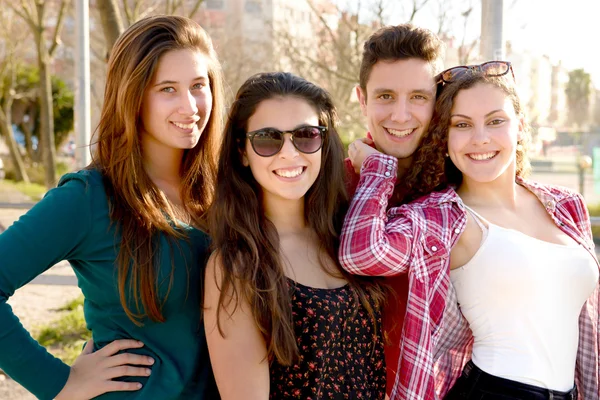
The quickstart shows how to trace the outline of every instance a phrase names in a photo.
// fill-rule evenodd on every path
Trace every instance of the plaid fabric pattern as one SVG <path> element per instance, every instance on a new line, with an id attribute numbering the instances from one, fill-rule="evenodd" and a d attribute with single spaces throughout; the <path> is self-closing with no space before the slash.
<path id="1" fill-rule="evenodd" d="M 391 400 L 410 399 L 441 399 L 453 385 L 460 374 L 465 363 L 470 359 L 473 340 L 468 324 L 460 312 L 449 274 L 450 252 L 465 228 L 467 219 L 465 209 L 460 198 L 451 188 L 436 192 L 408 204 L 386 210 L 389 197 L 392 193 L 396 178 L 397 160 L 391 156 L 376 154 L 368 157 L 363 164 L 359 182 L 342 230 L 339 256 L 341 264 L 348 272 L 359 275 L 382 276 L 409 274 L 409 298 L 403 327 L 398 363 L 398 372 L 389 392 Z M 558 227 L 583 246 L 595 257 L 590 224 L 586 206 L 580 195 L 564 189 L 529 182 L 518 179 L 518 183 L 536 194 Z M 599 309 L 600 291 L 598 287 L 584 305 L 579 321 L 580 336 L 576 367 L 576 382 L 581 398 L 595 400 L 600 399 L 599 344 Z"/>

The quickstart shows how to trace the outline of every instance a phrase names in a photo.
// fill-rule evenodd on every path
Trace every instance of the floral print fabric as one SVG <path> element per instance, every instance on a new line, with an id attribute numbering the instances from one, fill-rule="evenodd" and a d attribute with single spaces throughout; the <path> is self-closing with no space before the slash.
<path id="1" fill-rule="evenodd" d="M 334 289 L 323 289 L 309 287 L 290 281 L 294 327 L 300 356 L 296 363 L 291 366 L 283 366 L 274 361 L 270 367 L 270 399 L 298 399 L 309 400 L 366 399 L 373 400 L 384 399 L 385 393 L 386 376 L 381 329 L 381 316 L 379 310 L 375 310 L 377 328 L 366 310 L 354 297 L 351 289 L 348 285 Z"/>

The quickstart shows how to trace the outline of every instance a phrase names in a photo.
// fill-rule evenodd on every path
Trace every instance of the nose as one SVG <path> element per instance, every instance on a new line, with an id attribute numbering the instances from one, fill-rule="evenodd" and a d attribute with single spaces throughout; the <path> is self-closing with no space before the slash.
<path id="1" fill-rule="evenodd" d="M 478 124 L 474 126 L 472 138 L 473 143 L 477 145 L 481 145 L 486 144 L 490 142 L 490 136 L 485 126 Z"/>
<path id="2" fill-rule="evenodd" d="M 296 148 L 293 143 L 291 134 L 289 133 L 284 133 L 283 137 L 284 139 L 283 145 L 278 155 L 282 158 L 289 158 L 291 159 L 296 157 L 300 154 Z"/>
<path id="3" fill-rule="evenodd" d="M 198 108 L 196 99 L 190 91 L 183 91 L 181 98 L 181 103 L 179 109 L 179 113 L 183 115 L 194 115 L 198 113 Z"/>
<path id="4" fill-rule="evenodd" d="M 405 123 L 411 119 L 410 107 L 406 99 L 399 99 L 395 102 L 391 117 L 391 120 L 401 123 Z"/>

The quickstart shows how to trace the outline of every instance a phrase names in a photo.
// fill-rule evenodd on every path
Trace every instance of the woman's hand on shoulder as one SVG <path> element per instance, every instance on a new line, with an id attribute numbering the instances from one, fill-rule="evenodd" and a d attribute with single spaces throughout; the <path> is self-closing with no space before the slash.
<path id="1" fill-rule="evenodd" d="M 129 353 L 118 353 L 124 350 L 143 347 L 143 343 L 135 340 L 124 339 L 114 341 L 100 350 L 93 352 L 93 340 L 88 342 L 71 367 L 70 373 L 66 384 L 54 400 L 87 400 L 108 392 L 123 391 L 137 391 L 143 386 L 137 382 L 131 382 L 113 381 L 114 378 L 129 376 L 150 376 L 151 370 L 143 366 L 151 366 L 155 362 L 151 357 Z"/>
<path id="2" fill-rule="evenodd" d="M 363 162 L 369 155 L 374 154 L 380 153 L 377 149 L 373 147 L 374 141 L 368 138 L 361 138 L 363 139 L 358 139 L 351 143 L 348 148 L 348 154 L 356 173 L 360 173 L 361 167 Z"/>

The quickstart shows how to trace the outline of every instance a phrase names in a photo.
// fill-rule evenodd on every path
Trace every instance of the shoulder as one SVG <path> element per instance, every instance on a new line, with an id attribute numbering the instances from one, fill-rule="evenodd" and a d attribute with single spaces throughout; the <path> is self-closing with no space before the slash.
<path id="1" fill-rule="evenodd" d="M 453 188 L 450 187 L 434 192 L 410 202 L 389 210 L 388 214 L 391 221 L 410 219 L 414 225 L 419 226 L 425 230 L 438 232 L 440 235 L 457 222 L 464 218 L 465 214 L 461 199 Z"/>
<path id="2" fill-rule="evenodd" d="M 459 207 L 462 202 L 455 190 L 451 186 L 443 189 L 432 192 L 409 203 L 403 205 L 400 207 L 408 207 L 416 209 L 421 209 L 425 211 L 438 210 L 445 208 Z"/>
<path id="3" fill-rule="evenodd" d="M 82 170 L 82 171 L 67 173 L 61 177 L 56 187 L 48 191 L 44 197 L 44 202 L 57 201 L 64 203 L 68 203 L 79 202 L 85 198 L 89 198 L 93 191 L 92 188 L 102 185 L 102 179 L 100 173 L 97 171 Z"/>
<path id="4" fill-rule="evenodd" d="M 540 197 L 545 197 L 556 202 L 560 202 L 566 200 L 584 200 L 580 193 L 569 188 L 562 186 L 542 183 L 524 179 L 517 179 L 518 182 Z"/>
<path id="5" fill-rule="evenodd" d="M 73 185 L 82 184 L 86 187 L 92 185 L 103 185 L 103 178 L 101 173 L 96 169 L 82 169 L 82 170 L 71 172 L 66 174 L 61 177 L 57 186 L 60 187 L 69 184 Z"/>
<path id="6" fill-rule="evenodd" d="M 86 169 L 65 174 L 61 177 L 56 188 L 49 191 L 44 199 L 49 199 L 68 207 L 69 206 L 73 207 L 78 210 L 95 215 L 104 215 L 108 216 L 108 203 L 102 174 L 97 169 Z"/>
<path id="7" fill-rule="evenodd" d="M 574 190 L 565 187 L 540 183 L 526 180 L 519 180 L 517 181 L 534 193 L 543 204 L 545 208 L 551 212 L 557 212 L 563 215 L 568 214 L 574 221 L 588 220 L 588 216 L 587 205 L 582 195 Z"/>

